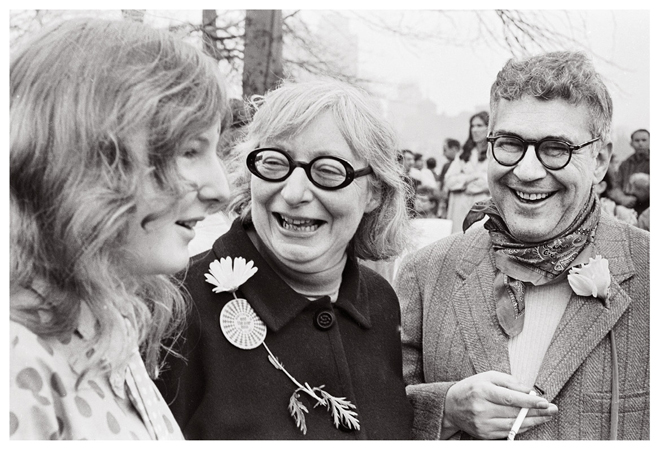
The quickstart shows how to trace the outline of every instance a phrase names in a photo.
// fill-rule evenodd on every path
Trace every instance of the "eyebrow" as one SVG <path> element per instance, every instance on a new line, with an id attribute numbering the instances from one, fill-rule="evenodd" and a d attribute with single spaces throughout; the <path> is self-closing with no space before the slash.
<path id="1" fill-rule="evenodd" d="M 348 161 L 352 164 L 354 164 L 359 160 L 352 155 L 345 156 L 332 151 L 327 149 L 318 149 L 314 150 L 310 150 L 310 154 L 309 161 L 316 158 L 325 156 L 329 156 L 338 157 Z M 276 148 L 282 150 L 286 152 L 292 157 L 290 147 L 286 145 L 283 141 L 274 141 L 260 145 L 256 148 Z"/>
<path id="2" fill-rule="evenodd" d="M 196 142 L 202 145 L 208 145 L 210 144 L 210 140 L 207 138 L 201 135 L 200 135 L 198 136 L 197 136 L 190 138 L 188 142 Z"/>
<path id="3" fill-rule="evenodd" d="M 538 141 L 548 139 L 553 139 L 565 141 L 572 144 L 574 143 L 572 139 L 565 135 L 549 135 L 545 136 L 540 139 L 536 140 L 532 140 L 524 137 L 519 134 L 512 131 L 508 131 L 504 129 L 505 130 L 493 130 L 492 134 L 494 137 L 504 135 L 508 135 L 517 137 L 526 141 Z"/>

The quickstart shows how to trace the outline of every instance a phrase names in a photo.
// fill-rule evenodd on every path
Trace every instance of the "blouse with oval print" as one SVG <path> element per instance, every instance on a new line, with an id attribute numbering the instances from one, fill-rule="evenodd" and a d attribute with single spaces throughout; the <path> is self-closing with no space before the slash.
<path id="1" fill-rule="evenodd" d="M 94 318 L 83 302 L 78 327 L 66 343 L 54 338 L 42 338 L 16 322 L 10 321 L 10 439 L 184 439 L 170 411 L 149 377 L 137 347 L 124 367 L 103 375 L 86 375 L 76 387 L 80 372 L 75 361 L 93 331 Z"/>

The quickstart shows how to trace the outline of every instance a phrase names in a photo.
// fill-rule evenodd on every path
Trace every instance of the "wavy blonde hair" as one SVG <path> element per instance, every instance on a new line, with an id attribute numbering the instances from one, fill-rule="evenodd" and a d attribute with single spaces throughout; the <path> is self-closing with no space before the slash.
<path id="1" fill-rule="evenodd" d="M 405 196 L 410 188 L 403 180 L 403 170 L 398 161 L 398 144 L 395 132 L 363 90 L 346 83 L 330 79 L 323 79 L 305 82 L 286 81 L 278 88 L 259 98 L 252 99 L 252 108 L 256 111 L 246 130 L 244 140 L 236 146 L 233 165 L 235 196 L 229 208 L 247 222 L 251 222 L 251 176 L 245 164 L 246 154 L 270 140 L 282 140 L 290 138 L 300 132 L 322 113 L 330 111 L 350 149 L 372 167 L 373 175 L 369 177 L 371 188 L 380 194 L 381 203 L 376 209 L 364 215 L 351 242 L 351 247 L 356 257 L 369 260 L 380 260 L 399 255 L 407 244 L 409 223 L 406 208 Z"/>
<path id="2" fill-rule="evenodd" d="M 186 187 L 176 170 L 175 153 L 181 143 L 230 117 L 225 90 L 216 62 L 191 46 L 162 31 L 129 21 L 79 19 L 63 22 L 43 31 L 12 54 L 10 71 L 11 119 L 10 184 L 11 224 L 11 317 L 42 337 L 69 334 L 76 328 L 82 301 L 88 305 L 99 326 L 88 368 L 106 370 L 130 356 L 131 342 L 115 338 L 127 319 L 135 332 L 150 375 L 156 375 L 162 339 L 175 335 L 183 321 L 186 305 L 176 281 L 167 275 L 139 276 L 125 270 L 127 228 L 135 219 L 136 205 L 146 178 L 153 180 L 161 188 L 164 209 L 175 204 Z M 25 289 L 38 292 L 41 301 L 34 304 L 19 301 L 15 293 Z M 148 148 L 132 145 L 136 136 L 146 133 Z"/>

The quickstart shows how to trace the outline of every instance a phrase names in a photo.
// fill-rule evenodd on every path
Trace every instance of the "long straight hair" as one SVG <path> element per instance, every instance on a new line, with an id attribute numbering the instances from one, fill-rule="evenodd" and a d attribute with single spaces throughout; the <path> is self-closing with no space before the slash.
<path id="1" fill-rule="evenodd" d="M 469 120 L 469 127 L 468 138 L 465 142 L 463 146 L 462 151 L 459 156 L 459 158 L 465 161 L 469 161 L 471 156 L 472 150 L 477 146 L 473 139 L 472 130 L 472 123 L 475 118 L 480 118 L 485 124 L 487 127 L 489 124 L 489 113 L 486 111 L 482 111 L 473 115 Z M 480 152 L 478 156 L 478 161 L 481 162 L 485 160 L 487 156 L 486 150 Z"/>

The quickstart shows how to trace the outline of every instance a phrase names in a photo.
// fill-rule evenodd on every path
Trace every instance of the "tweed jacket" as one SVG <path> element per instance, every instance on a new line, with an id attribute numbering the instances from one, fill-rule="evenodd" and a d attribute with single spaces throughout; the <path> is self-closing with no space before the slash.
<path id="1" fill-rule="evenodd" d="M 613 331 L 617 352 L 619 376 L 619 439 L 649 439 L 649 232 L 621 223 L 603 213 L 596 232 L 594 253 L 608 259 L 612 278 L 608 302 L 572 294 L 542 363 L 535 385 L 547 400 L 558 406 L 558 417 L 518 435 L 517 439 L 609 439 L 612 389 L 611 338 L 608 332 Z M 482 228 L 448 237 L 418 251 L 404 261 L 395 283 L 402 305 L 402 328 L 404 370 L 407 392 L 415 411 L 413 432 L 416 439 L 437 439 L 440 434 L 447 390 L 456 382 L 472 375 L 492 370 L 510 374 L 508 339 L 498 323 L 492 291 L 495 269 L 492 245 L 487 231 Z M 470 439 L 469 435 L 461 431 L 453 438 Z"/>
<path id="2" fill-rule="evenodd" d="M 393 288 L 375 272 L 358 264 L 354 258 L 349 257 L 344 270 L 338 300 L 332 304 L 328 296 L 312 301 L 293 291 L 272 269 L 255 248 L 240 221 L 236 220 L 229 231 L 215 242 L 211 251 L 194 257 L 184 282 L 193 300 L 184 341 L 177 349 L 187 360 L 168 358 L 170 369 L 163 372 L 159 387 L 187 439 L 410 439 L 413 413 L 407 398 L 403 379 L 399 303 Z M 297 386 L 269 361 L 267 352 L 263 345 L 251 350 L 242 350 L 229 343 L 219 326 L 219 315 L 225 305 L 234 298 L 230 293 L 214 293 L 204 277 L 212 261 L 228 256 L 253 260 L 259 271 L 236 291 L 237 297 L 246 299 L 267 326 L 265 343 L 289 373 L 302 384 L 319 387 L 336 397 L 345 397 L 355 405 L 360 423 L 359 432 L 335 427 L 327 409 L 303 393 L 298 396 L 306 408 L 306 435 L 299 430 L 287 407 Z"/>

